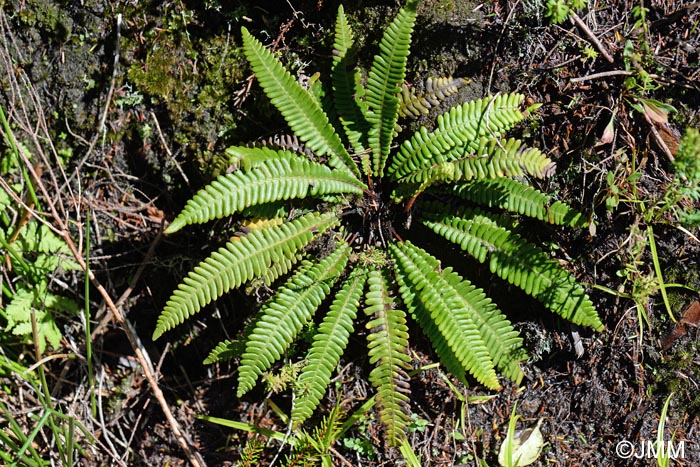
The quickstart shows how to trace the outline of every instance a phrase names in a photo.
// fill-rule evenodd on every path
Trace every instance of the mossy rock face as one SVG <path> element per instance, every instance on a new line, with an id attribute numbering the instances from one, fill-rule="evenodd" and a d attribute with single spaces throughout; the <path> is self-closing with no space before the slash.
<path id="1" fill-rule="evenodd" d="M 54 143 L 63 154 L 67 154 L 80 145 L 69 134 L 74 133 L 88 139 L 93 137 L 102 99 L 109 84 L 110 71 L 105 68 L 105 39 L 113 28 L 113 20 L 99 7 L 88 1 L 83 2 L 40 0 L 7 0 L 2 7 L 7 16 L 12 40 L 9 44 L 16 45 L 17 50 L 10 49 L 15 66 L 23 70 L 31 82 L 42 106 Z M 4 103 L 0 93 L 0 103 Z"/>
<path id="2" fill-rule="evenodd" d="M 74 22 L 66 10 L 67 5 L 62 5 L 58 2 L 54 2 L 50 0 L 27 0 L 22 2 L 14 1 L 10 1 L 9 4 L 16 12 L 16 18 L 28 28 L 34 28 L 38 29 L 62 42 L 68 40 L 73 30 Z"/>
<path id="3" fill-rule="evenodd" d="M 207 6 L 193 5 L 184 9 L 170 5 L 154 5 L 149 11 L 148 19 L 136 23 L 126 39 L 125 59 L 127 68 L 123 84 L 142 96 L 144 106 L 154 108 L 157 118 L 166 125 L 176 150 L 181 152 L 180 160 L 190 165 L 188 171 L 207 180 L 219 173 L 226 164 L 224 150 L 228 146 L 284 130 L 278 119 L 271 120 L 268 116 L 274 114 L 267 104 L 258 86 L 247 81 L 251 74 L 240 47 L 240 23 L 264 31 L 263 35 L 273 40 L 280 32 L 280 24 L 289 19 L 280 15 L 288 12 L 261 4 L 254 7 L 241 5 L 236 8 L 225 7 L 216 2 L 207 2 Z M 293 62 L 306 63 L 307 59 L 294 56 L 293 50 L 298 50 L 297 45 L 305 42 L 312 45 L 299 47 L 309 49 L 316 44 L 299 24 L 295 23 L 285 42 L 280 42 L 280 52 Z M 154 141 L 145 140 L 140 143 L 146 146 Z"/>
<path id="4" fill-rule="evenodd" d="M 247 67 L 241 59 L 236 41 L 224 30 L 204 29 L 195 10 L 178 11 L 166 7 L 161 11 L 156 9 L 153 23 L 138 23 L 136 32 L 127 38 L 125 55 L 128 62 L 124 84 L 134 95 L 142 97 L 141 101 L 134 103 L 125 102 L 126 106 L 153 108 L 162 127 L 167 126 L 169 139 L 173 141 L 175 150 L 184 154 L 180 159 L 195 165 L 195 172 L 206 171 L 215 149 L 223 149 L 215 145 L 221 136 L 237 127 L 233 98 L 236 88 L 245 76 Z M 152 143 L 154 134 L 137 132 L 136 136 L 142 138 L 141 145 L 146 146 Z"/>

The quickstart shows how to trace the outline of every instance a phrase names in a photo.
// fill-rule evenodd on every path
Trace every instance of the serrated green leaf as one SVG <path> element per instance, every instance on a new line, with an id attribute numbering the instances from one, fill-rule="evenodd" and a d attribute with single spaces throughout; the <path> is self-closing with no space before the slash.
<path id="1" fill-rule="evenodd" d="M 335 298 L 318 329 L 307 357 L 307 362 L 298 379 L 299 390 L 292 412 L 292 420 L 299 425 L 313 413 L 330 382 L 332 372 L 336 367 L 353 329 L 353 322 L 356 318 L 357 310 L 366 280 L 366 271 L 357 268 L 344 283 Z"/>
<path id="2" fill-rule="evenodd" d="M 262 277 L 272 264 L 292 257 L 304 246 L 338 221 L 334 213 L 323 214 L 309 213 L 287 223 L 253 231 L 238 241 L 230 242 L 201 263 L 183 281 L 168 301 L 160 316 L 152 339 L 157 339 L 160 335 L 199 311 L 206 305 L 226 292 L 258 277 Z"/>
<path id="3" fill-rule="evenodd" d="M 405 431 L 408 424 L 409 400 L 410 388 L 408 383 L 409 379 L 406 371 L 409 367 L 410 358 L 408 354 L 408 330 L 405 317 L 405 312 L 395 306 L 395 303 L 389 292 L 389 285 L 384 272 L 377 270 L 371 270 L 368 277 L 368 289 L 365 299 L 365 314 L 371 318 L 366 327 L 369 331 L 367 336 L 369 360 L 375 367 L 370 373 L 370 381 L 377 390 L 377 399 L 380 409 L 380 418 L 386 429 L 386 438 L 390 445 L 397 446 L 405 436 Z"/>
<path id="4" fill-rule="evenodd" d="M 349 246 L 343 245 L 338 247 L 333 253 L 317 263 L 306 262 L 284 286 L 280 287 L 274 297 L 260 310 L 259 317 L 247 339 L 239 368 L 239 386 L 237 392 L 239 398 L 253 387 L 257 378 L 279 358 L 315 312 L 344 268 L 350 252 Z"/>
<path id="5" fill-rule="evenodd" d="M 221 176 L 196 194 L 172 223 L 166 228 L 166 233 L 171 234 L 189 224 L 206 222 L 213 219 L 225 217 L 251 206 L 294 198 L 316 197 L 326 194 L 338 193 L 359 194 L 363 192 L 362 184 L 345 172 L 333 170 L 321 164 L 291 155 L 286 151 L 280 151 L 286 154 L 289 158 L 267 159 L 252 166 L 251 171 L 238 171 Z"/>
<path id="6" fill-rule="evenodd" d="M 329 154 L 332 166 L 360 177 L 360 172 L 345 148 L 340 138 L 333 128 L 327 116 L 311 95 L 296 81 L 276 58 L 255 38 L 250 34 L 246 28 L 242 27 L 244 51 L 264 91 L 286 120 L 296 136 L 308 146 L 318 156 Z"/>
<path id="7" fill-rule="evenodd" d="M 388 159 L 398 114 L 399 100 L 397 96 L 400 91 L 399 87 L 404 79 L 411 38 L 415 21 L 417 1 L 411 0 L 399 12 L 396 17 L 387 28 L 379 45 L 380 53 L 375 57 L 367 79 L 366 90 L 366 101 L 368 109 L 366 117 L 371 127 L 369 131 L 369 145 L 372 151 L 372 169 L 375 176 L 382 177 L 384 173 L 384 167 Z"/>

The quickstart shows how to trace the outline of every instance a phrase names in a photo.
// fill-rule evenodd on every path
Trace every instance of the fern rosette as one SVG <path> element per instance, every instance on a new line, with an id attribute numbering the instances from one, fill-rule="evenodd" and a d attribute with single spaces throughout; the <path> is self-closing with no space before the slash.
<path id="1" fill-rule="evenodd" d="M 411 363 L 407 320 L 413 319 L 429 338 L 443 365 L 464 383 L 469 375 L 488 389 L 500 389 L 499 373 L 518 384 L 524 375 L 520 364 L 528 357 L 516 329 L 488 296 L 457 271 L 418 245 L 426 236 L 413 234 L 412 226 L 420 225 L 482 263 L 487 263 L 491 272 L 530 295 L 564 319 L 599 331 L 603 326 L 585 290 L 559 263 L 514 231 L 513 219 L 525 215 L 551 224 L 578 227 L 587 225 L 581 213 L 526 184 L 525 179 L 550 176 L 555 165 L 542 152 L 504 134 L 527 117 L 522 94 L 506 93 L 460 104 L 439 116 L 433 132 L 423 128 L 398 142 L 398 117 L 427 112 L 466 81 L 448 78 L 427 81 L 425 97 L 403 85 L 418 1 L 409 1 L 388 27 L 379 45 L 379 52 L 366 76 L 348 63 L 354 52 L 354 36 L 341 6 L 337 18 L 330 85 L 323 94 L 333 99 L 318 99 L 313 87 L 304 89 L 257 39 L 243 28 L 244 49 L 261 86 L 306 150 L 290 145 L 230 148 L 227 152 L 237 169 L 211 183 L 194 196 L 166 231 L 171 234 L 187 225 L 232 215 L 240 224 L 240 233 L 194 269 L 173 294 L 159 318 L 154 337 L 178 325 L 229 290 L 261 279 L 277 289 L 238 341 L 219 344 L 206 361 L 240 356 L 238 396 L 242 396 L 290 349 L 299 332 L 319 322 L 296 382 L 292 421 L 298 425 L 311 416 L 321 400 L 353 332 L 364 328 L 371 371 L 368 378 L 376 388 L 378 409 L 390 443 L 396 445 L 404 436 L 410 413 L 409 369 Z"/>

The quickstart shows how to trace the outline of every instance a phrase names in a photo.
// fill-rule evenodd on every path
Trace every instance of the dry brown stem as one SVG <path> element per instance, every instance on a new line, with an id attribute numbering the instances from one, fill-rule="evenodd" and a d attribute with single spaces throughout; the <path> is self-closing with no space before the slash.
<path id="1" fill-rule="evenodd" d="M 592 43 L 605 59 L 610 63 L 614 63 L 614 58 L 610 54 L 605 47 L 589 27 L 585 23 L 576 13 L 572 13 L 570 18 L 572 23 L 581 28 L 586 35 Z"/>

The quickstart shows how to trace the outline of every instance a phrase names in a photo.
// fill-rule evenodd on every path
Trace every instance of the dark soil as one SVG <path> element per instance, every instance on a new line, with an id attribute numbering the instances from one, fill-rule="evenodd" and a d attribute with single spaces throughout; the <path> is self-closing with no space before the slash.
<path id="1" fill-rule="evenodd" d="M 521 224 L 536 239 L 555 246 L 551 252 L 588 287 L 607 328 L 599 334 L 562 322 L 508 285 L 483 276 L 481 285 L 515 321 L 530 354 L 521 388 L 507 383 L 499 394 L 461 385 L 431 365 L 436 358 L 415 328 L 410 346 L 416 354 L 411 382 L 412 409 L 418 416 L 408 438 L 425 466 L 477 465 L 477 457 L 494 466 L 514 405 L 529 426 L 540 419 L 546 444 L 536 465 L 653 465 L 654 461 L 620 456 L 620 443 L 631 442 L 638 454 L 646 442 L 655 440 L 662 404 L 672 394 L 665 439 L 685 447 L 675 465 L 700 465 L 698 438 L 700 407 L 697 317 L 682 325 L 671 322 L 656 285 L 646 226 L 652 225 L 665 282 L 688 286 L 668 290 L 676 319 L 700 299 L 699 228 L 679 229 L 671 214 L 651 219 L 631 201 L 630 173 L 640 173 L 634 189 L 647 208 L 660 201 L 673 175 L 669 158 L 651 129 L 657 129 L 671 150 L 685 128 L 700 125 L 700 7 L 684 2 L 650 1 L 645 30 L 632 14 L 635 2 L 596 3 L 596 9 L 578 13 L 614 59 L 609 63 L 573 23 L 550 24 L 542 2 L 425 0 L 420 7 L 408 76 L 417 85 L 428 76 L 460 76 L 472 81 L 454 101 L 514 90 L 543 105 L 533 120 L 518 130 L 557 163 L 557 173 L 540 186 L 591 216 L 596 232 L 575 232 Z M 121 296 L 142 264 L 146 266 L 122 307 L 159 368 L 160 384 L 181 425 L 208 465 L 237 465 L 246 447 L 262 446 L 256 465 L 267 465 L 287 448 L 267 438 L 197 420 L 196 415 L 220 417 L 284 432 L 288 429 L 276 410 L 291 407 L 289 391 L 271 394 L 261 388 L 238 401 L 235 396 L 235 362 L 205 366 L 201 363 L 216 343 L 241 331 L 252 308 L 266 293 L 233 292 L 155 344 L 150 339 L 158 313 L 181 278 L 231 233 L 225 221 L 162 238 L 157 235 L 164 219 L 172 219 L 196 189 L 226 168 L 221 155 L 225 147 L 284 132 L 284 123 L 255 84 L 241 52 L 239 30 L 242 25 L 277 50 L 296 75 L 311 75 L 327 66 L 337 2 L 300 0 L 291 2 L 165 1 L 124 2 L 39 0 L 5 0 L 1 19 L 8 33 L 3 46 L 21 51 L 4 70 L 28 75 L 57 148 L 66 153 L 67 174 L 80 168 L 80 188 L 93 217 L 91 267 L 114 298 Z M 129 465 L 183 465 L 187 463 L 134 360 L 131 346 L 94 292 L 94 354 L 98 364 L 104 412 L 99 422 L 81 420 L 102 443 L 85 450 L 79 465 L 116 465 L 115 452 Z M 370 411 L 334 448 L 333 465 L 394 465 L 398 452 L 384 447 L 379 422 Z M 315 424 L 337 403 L 347 411 L 355 410 L 373 394 L 361 342 L 350 346 Z M 361 1 L 345 7 L 360 42 L 370 47 L 398 8 L 395 2 Z M 84 360 L 55 360 L 49 364 L 55 398 L 70 409 L 87 393 Z M 679 111 L 660 129 L 632 107 L 638 96 L 672 104 Z M 63 316 L 64 340 L 81 352 L 86 341 L 78 322 Z M 11 115 L 18 98 L 0 77 L 0 104 Z M 22 418 L 22 398 L 8 395 L 6 403 Z M 3 378 L 3 395 L 17 393 L 16 381 Z M 609 141 L 601 139 L 613 115 L 615 134 Z M 82 301 L 82 285 L 75 279 L 75 298 Z M 641 70 L 652 75 L 647 86 L 640 81 Z M 611 172 L 617 189 L 607 182 Z M 157 242 L 153 256 L 146 253 Z"/>

